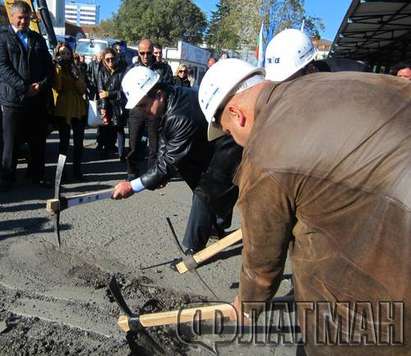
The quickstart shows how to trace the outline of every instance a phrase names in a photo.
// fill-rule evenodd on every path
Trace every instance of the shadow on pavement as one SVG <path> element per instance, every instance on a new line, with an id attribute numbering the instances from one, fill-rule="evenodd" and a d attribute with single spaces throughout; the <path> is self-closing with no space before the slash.
<path id="1" fill-rule="evenodd" d="M 45 203 L 32 203 L 30 204 L 23 204 L 11 206 L 0 207 L 0 213 L 2 212 L 6 213 L 24 211 L 29 211 L 34 210 L 41 209 L 45 208 Z"/>
<path id="2" fill-rule="evenodd" d="M 20 237 L 34 234 L 52 232 L 54 231 L 53 227 L 50 224 L 50 220 L 47 218 L 29 218 L 25 219 L 8 220 L 0 221 L 0 241 L 15 237 Z M 71 229 L 71 225 L 67 224 L 60 224 L 60 231 Z"/>

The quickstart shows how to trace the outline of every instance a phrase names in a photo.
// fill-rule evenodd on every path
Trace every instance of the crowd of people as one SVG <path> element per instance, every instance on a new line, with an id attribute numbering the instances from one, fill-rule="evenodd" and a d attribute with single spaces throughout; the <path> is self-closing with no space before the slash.
<path id="1" fill-rule="evenodd" d="M 133 179 L 139 175 L 139 161 L 144 160 L 146 149 L 142 140 L 143 135 L 148 135 L 148 168 L 152 165 L 156 156 L 158 144 L 158 124 L 149 120 L 137 110 L 128 110 L 121 86 L 121 82 L 126 72 L 132 67 L 143 66 L 154 70 L 160 74 L 162 82 L 178 86 L 191 87 L 193 83 L 190 77 L 190 68 L 182 63 L 173 76 L 171 67 L 162 59 L 162 47 L 153 43 L 148 39 L 141 39 L 138 48 L 138 55 L 130 66 L 126 61 L 119 45 L 107 48 L 93 57 L 90 63 L 86 64 L 84 56 L 74 52 L 68 43 L 58 43 L 51 57 L 44 40 L 39 34 L 29 29 L 31 9 L 23 1 L 16 1 L 11 9 L 10 26 L 2 28 L 0 34 L 0 103 L 2 107 L 0 131 L 0 191 L 8 191 L 13 188 L 16 178 L 17 157 L 25 155 L 28 162 L 26 177 L 34 184 L 45 187 L 50 187 L 50 181 L 45 175 L 46 138 L 52 129 L 59 132 L 59 152 L 67 155 L 72 150 L 72 172 L 64 172 L 64 180 L 81 181 L 85 180 L 81 166 L 83 151 L 84 132 L 87 125 L 88 105 L 90 101 L 96 102 L 97 111 L 102 123 L 97 129 L 96 148 L 101 158 L 117 154 L 120 160 L 127 163 L 128 178 Z M 129 127 L 129 148 L 125 147 L 125 127 Z M 69 150 L 71 132 L 73 140 L 73 149 Z"/>

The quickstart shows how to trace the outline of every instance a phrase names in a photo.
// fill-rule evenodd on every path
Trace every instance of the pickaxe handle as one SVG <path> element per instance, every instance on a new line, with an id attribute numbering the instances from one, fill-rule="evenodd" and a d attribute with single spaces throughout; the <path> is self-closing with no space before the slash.
<path id="1" fill-rule="evenodd" d="M 231 304 L 220 304 L 216 305 L 202 307 L 154 313 L 140 315 L 137 317 L 132 317 L 124 315 L 120 316 L 117 323 L 120 328 L 125 332 L 136 329 L 135 328 L 139 325 L 146 327 L 160 326 L 181 323 L 192 322 L 198 314 L 198 320 L 213 320 L 216 316 L 218 311 L 224 318 L 235 319 L 237 314 L 234 308 Z"/>
<path id="2" fill-rule="evenodd" d="M 113 192 L 113 188 L 98 191 L 75 195 L 68 197 L 62 197 L 59 199 L 51 199 L 47 200 L 46 210 L 51 214 L 55 214 L 58 212 L 77 205 L 85 204 L 105 199 L 111 198 Z"/>
<path id="3" fill-rule="evenodd" d="M 198 252 L 191 256 L 195 263 L 199 264 L 207 260 L 225 249 L 230 246 L 231 246 L 237 242 L 242 240 L 242 233 L 240 228 L 234 232 L 202 250 Z M 192 269 L 187 264 L 184 260 L 175 265 L 176 268 L 179 273 L 184 273 Z"/>

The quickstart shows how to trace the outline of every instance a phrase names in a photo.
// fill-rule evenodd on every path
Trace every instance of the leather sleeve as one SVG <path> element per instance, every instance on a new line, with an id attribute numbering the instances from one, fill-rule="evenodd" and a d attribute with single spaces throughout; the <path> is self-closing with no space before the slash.
<path id="1" fill-rule="evenodd" d="M 245 302 L 266 302 L 272 299 L 278 289 L 282 276 L 287 255 L 287 251 L 292 229 L 294 224 L 293 217 L 293 202 L 284 189 L 275 178 L 263 172 L 250 164 L 246 164 L 241 166 L 240 183 L 240 194 L 239 205 L 241 216 L 241 225 L 243 236 L 242 267 L 240 277 L 240 301 Z M 245 312 L 249 311 L 245 305 Z"/>
<path id="2" fill-rule="evenodd" d="M 9 56 L 8 46 L 7 41 L 6 34 L 3 34 L 0 38 L 0 77 L 1 81 L 12 87 L 15 91 L 16 95 L 22 97 L 26 93 L 28 89 L 28 85 L 26 85 L 23 79 L 15 69 L 12 65 L 11 59 Z"/>
<path id="3" fill-rule="evenodd" d="M 172 70 L 169 64 L 165 63 L 164 64 L 165 69 L 164 71 L 164 73 L 165 71 L 163 80 L 164 82 L 172 85 L 174 82 Z"/>
<path id="4" fill-rule="evenodd" d="M 109 107 L 109 102 L 107 98 L 103 99 L 100 99 L 99 96 L 100 91 L 104 91 L 106 90 L 105 85 L 105 74 L 103 69 L 101 68 L 97 73 L 97 91 L 96 95 L 98 99 L 98 107 L 101 109 L 108 109 Z"/>
<path id="5" fill-rule="evenodd" d="M 168 118 L 160 135 L 159 144 L 159 149 L 156 161 L 153 167 L 140 177 L 145 188 L 152 190 L 159 188 L 162 185 L 166 184 L 171 173 L 174 172 L 179 163 L 187 154 L 190 150 L 193 137 L 197 129 L 189 118 L 182 116 L 172 116 L 174 117 Z"/>

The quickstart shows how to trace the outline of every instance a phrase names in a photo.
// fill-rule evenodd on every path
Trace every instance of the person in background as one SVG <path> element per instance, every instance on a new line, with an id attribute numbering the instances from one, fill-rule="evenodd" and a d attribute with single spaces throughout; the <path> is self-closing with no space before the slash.
<path id="1" fill-rule="evenodd" d="M 87 65 L 85 62 L 85 56 L 81 55 L 77 53 L 74 53 L 74 62 L 77 67 L 77 69 L 78 67 L 83 75 L 84 73 L 84 76 L 87 76 Z"/>
<path id="2" fill-rule="evenodd" d="M 98 73 L 100 69 L 101 65 L 102 53 L 100 52 L 96 54 L 88 65 L 88 70 L 87 68 L 88 76 L 88 84 L 89 82 L 88 95 L 90 100 L 95 100 L 97 97 L 97 81 Z"/>
<path id="3" fill-rule="evenodd" d="M 400 63 L 396 65 L 395 65 L 392 70 L 391 73 L 396 76 L 407 80 L 411 80 L 411 64 L 407 63 Z"/>
<path id="4" fill-rule="evenodd" d="M 212 66 L 217 62 L 216 58 L 212 57 L 210 57 L 207 62 L 207 65 L 208 69 Z"/>
<path id="5" fill-rule="evenodd" d="M 85 96 L 87 87 L 86 82 L 86 74 L 74 61 L 73 53 L 71 47 L 61 42 L 56 48 L 54 57 L 55 67 L 55 76 L 53 85 L 53 89 L 55 100 L 55 106 L 54 115 L 57 119 L 60 139 L 59 148 L 59 153 L 67 155 L 69 147 L 70 131 L 73 130 L 73 178 L 78 181 L 84 180 L 81 168 L 81 164 L 83 151 L 83 145 L 86 116 L 86 103 Z"/>
<path id="6" fill-rule="evenodd" d="M 113 45 L 113 49 L 115 50 L 117 59 L 117 66 L 122 66 L 125 68 L 128 66 L 125 54 L 126 49 L 125 46 L 118 42 Z"/>
<path id="7" fill-rule="evenodd" d="M 97 85 L 99 98 L 98 103 L 98 107 L 100 111 L 104 126 L 101 127 L 102 137 L 107 134 L 110 135 L 113 130 L 116 132 L 118 154 L 121 161 L 125 161 L 125 135 L 124 128 L 127 122 L 127 112 L 125 109 L 126 100 L 121 88 L 121 82 L 125 72 L 126 68 L 119 62 L 120 58 L 114 49 L 110 48 L 106 48 L 103 52 L 102 57 L 102 66 L 99 72 Z"/>
<path id="8" fill-rule="evenodd" d="M 158 44 L 153 44 L 153 54 L 157 62 L 163 62 L 162 53 L 162 46 Z"/>
<path id="9" fill-rule="evenodd" d="M 2 164 L 0 182 L 0 191 L 9 191 L 16 179 L 17 156 L 17 149 L 21 143 L 27 142 L 30 152 L 26 177 L 30 178 L 33 184 L 49 187 L 49 183 L 45 179 L 45 158 L 46 140 L 49 114 L 48 109 L 51 104 L 51 87 L 53 68 L 52 60 L 45 41 L 41 35 L 29 29 L 31 10 L 30 5 L 23 1 L 15 1 L 10 9 L 10 25 L 1 29 L 0 34 L 0 103 L 2 107 L 2 123 L 3 141 Z"/>
<path id="10" fill-rule="evenodd" d="M 188 67 L 184 64 L 180 64 L 177 68 L 176 72 L 176 76 L 174 78 L 174 84 L 177 86 L 187 87 L 191 87 L 190 80 L 189 82 L 188 75 Z"/>

